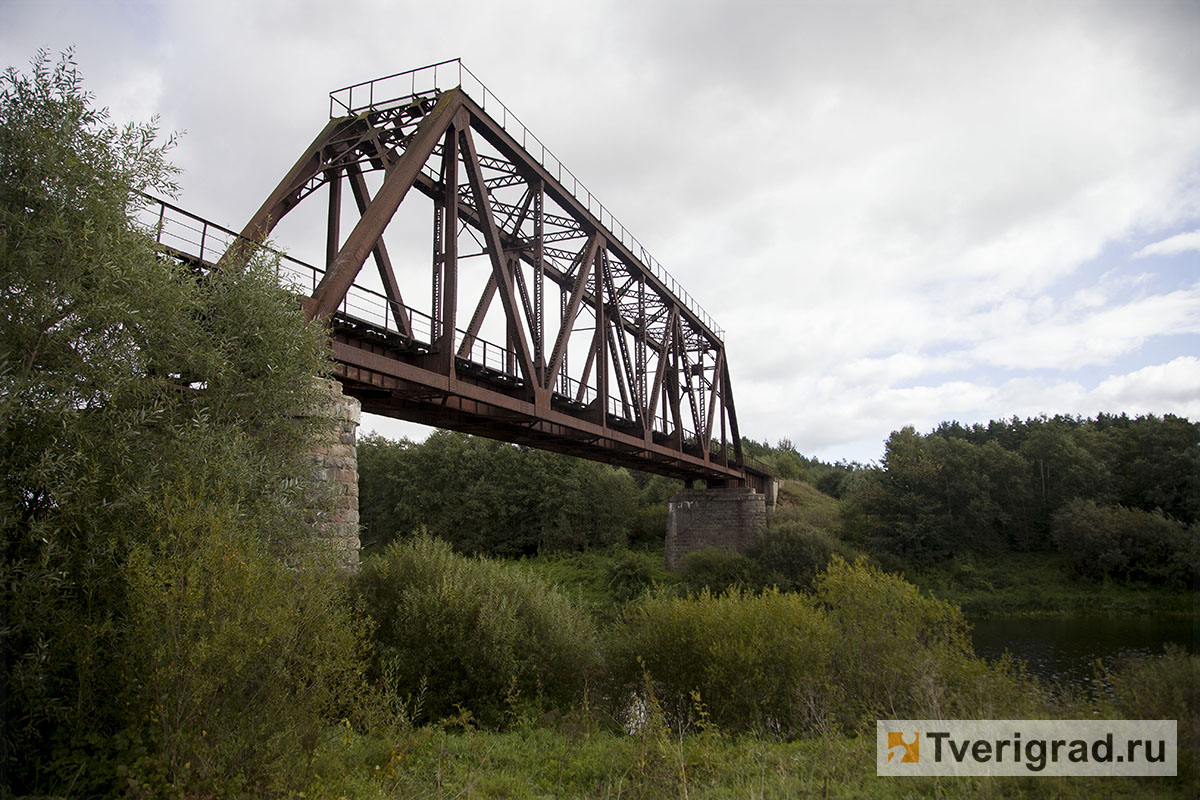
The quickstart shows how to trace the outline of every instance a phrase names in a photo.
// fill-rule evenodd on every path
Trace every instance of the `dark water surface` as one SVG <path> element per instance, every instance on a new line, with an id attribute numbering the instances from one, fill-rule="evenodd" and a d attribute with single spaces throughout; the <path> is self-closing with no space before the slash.
<path id="1" fill-rule="evenodd" d="M 1030 672 L 1044 680 L 1078 682 L 1089 680 L 1093 674 L 1093 664 L 1098 657 L 1108 660 L 1131 654 L 1154 655 L 1161 654 L 1166 643 L 1175 643 L 1194 653 L 1200 651 L 1200 618 L 1187 619 L 1155 617 L 1139 618 L 1091 618 L 1047 619 L 997 618 L 973 621 L 972 637 L 977 654 L 993 660 L 1009 650 L 1017 659 L 1025 661 Z"/>

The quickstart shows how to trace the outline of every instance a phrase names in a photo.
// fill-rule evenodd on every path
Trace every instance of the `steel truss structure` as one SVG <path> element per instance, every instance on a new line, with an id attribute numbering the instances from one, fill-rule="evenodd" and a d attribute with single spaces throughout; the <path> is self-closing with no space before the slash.
<path id="1" fill-rule="evenodd" d="M 455 60 L 332 92 L 330 120 L 258 209 L 221 260 L 240 260 L 301 202 L 325 202 L 325 267 L 292 268 L 307 316 L 330 326 L 337 376 L 366 411 L 715 485 L 757 485 L 763 477 L 744 464 L 728 364 L 720 329 L 612 217 L 480 83 L 474 99 L 464 85 L 462 63 Z M 402 202 L 416 194 L 432 202 L 428 305 L 419 305 L 395 268 L 383 236 Z M 470 257 L 486 257 L 489 268 L 481 286 L 462 280 L 461 263 Z M 383 291 L 366 288 L 359 276 L 370 259 Z M 482 327 L 489 317 L 501 341 L 487 341 Z M 350 199 L 354 224 L 343 233 Z M 453 87 L 436 85 L 449 74 Z"/>

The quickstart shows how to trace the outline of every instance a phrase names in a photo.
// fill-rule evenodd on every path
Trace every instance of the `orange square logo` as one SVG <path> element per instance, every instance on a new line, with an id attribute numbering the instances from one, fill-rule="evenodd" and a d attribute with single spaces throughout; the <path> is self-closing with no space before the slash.
<path id="1" fill-rule="evenodd" d="M 894 758 L 898 756 L 898 763 L 919 763 L 919 733 L 915 732 L 907 735 L 898 731 L 888 731 L 887 736 L 888 753 L 887 758 L 888 763 L 892 763 Z"/>

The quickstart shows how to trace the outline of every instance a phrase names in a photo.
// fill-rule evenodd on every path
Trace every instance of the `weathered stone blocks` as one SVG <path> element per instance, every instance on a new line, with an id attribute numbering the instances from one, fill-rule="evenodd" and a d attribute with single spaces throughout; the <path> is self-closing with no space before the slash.
<path id="1" fill-rule="evenodd" d="M 682 568 L 683 558 L 689 553 L 708 548 L 715 548 L 741 552 L 751 543 L 766 523 L 767 515 L 766 496 L 744 487 L 731 488 L 695 489 L 681 490 L 668 500 L 668 526 L 666 540 L 666 569 L 676 571 Z"/>
<path id="2" fill-rule="evenodd" d="M 358 564 L 360 543 L 359 534 L 358 483 L 356 448 L 356 430 L 360 422 L 361 406 L 358 400 L 348 397 L 342 393 L 340 384 L 336 380 L 316 379 L 322 390 L 318 407 L 312 410 L 311 415 L 323 418 L 331 423 L 314 443 L 311 452 L 313 481 L 325 486 L 332 499 L 330 506 L 315 523 L 319 535 L 327 538 L 336 550 L 344 552 L 346 564 L 353 566 Z"/>

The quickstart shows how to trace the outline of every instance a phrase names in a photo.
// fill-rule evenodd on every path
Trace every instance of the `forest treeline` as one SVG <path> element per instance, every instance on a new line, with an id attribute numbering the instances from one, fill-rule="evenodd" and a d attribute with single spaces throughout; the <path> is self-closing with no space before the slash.
<path id="1" fill-rule="evenodd" d="M 751 551 L 751 559 L 766 546 L 773 554 L 760 557 L 766 566 L 785 558 L 781 550 L 804 548 L 828 557 L 839 550 L 866 552 L 891 569 L 917 569 L 958 556 L 1060 551 L 1080 577 L 1124 579 L 1180 588 L 1194 582 L 1200 568 L 1197 523 L 1200 504 L 1200 425 L 1175 416 L 1100 415 L 1094 419 L 1062 416 L 1004 420 L 969 427 L 947 422 L 925 435 L 910 427 L 891 433 L 879 465 L 833 464 L 803 456 L 786 439 L 774 446 L 745 439 L 744 452 L 771 466 L 780 478 L 802 480 L 841 502 L 841 516 L 816 527 L 776 519 L 764 543 Z M 367 437 L 360 444 L 360 499 L 365 545 L 371 549 L 421 528 L 451 542 L 463 552 L 508 556 L 660 542 L 665 532 L 665 501 L 681 482 L 440 430 L 422 443 Z M 751 567 L 724 559 L 722 568 L 753 584 Z"/>
<path id="2" fill-rule="evenodd" d="M 993 422 L 969 427 L 946 422 L 925 436 L 908 427 L 890 435 L 881 464 L 853 482 L 853 489 L 843 492 L 846 540 L 905 564 L 926 565 L 966 552 L 984 555 L 1057 550 L 1069 556 L 1077 573 L 1090 578 L 1110 577 L 1181 586 L 1194 582 L 1198 572 L 1197 521 L 1200 504 L 1200 425 L 1175 416 L 1100 415 L 1095 420 L 1061 416 Z"/>
<path id="3" fill-rule="evenodd" d="M 681 482 L 558 454 L 447 431 L 435 431 L 424 442 L 394 441 L 378 436 L 364 436 L 357 444 L 363 550 L 376 552 L 393 539 L 423 530 L 453 544 L 460 552 L 508 557 L 661 541 L 666 527 L 665 500 L 682 486 Z"/>

